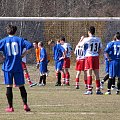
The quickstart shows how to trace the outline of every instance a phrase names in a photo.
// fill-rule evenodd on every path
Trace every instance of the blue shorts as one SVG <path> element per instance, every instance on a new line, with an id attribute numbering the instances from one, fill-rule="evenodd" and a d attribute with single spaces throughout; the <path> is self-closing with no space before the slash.
<path id="1" fill-rule="evenodd" d="M 47 62 L 40 62 L 40 73 L 43 74 L 47 72 Z"/>
<path id="2" fill-rule="evenodd" d="M 13 85 L 13 77 L 14 79 L 14 84 L 17 86 L 25 84 L 24 76 L 23 71 L 19 72 L 13 72 L 9 71 L 9 72 L 4 71 L 4 81 L 6 85 Z"/>
<path id="3" fill-rule="evenodd" d="M 116 60 L 111 60 L 113 61 L 109 61 L 109 77 L 111 78 L 116 77 L 120 77 L 120 61 Z"/>
<path id="4" fill-rule="evenodd" d="M 58 71 L 62 70 L 63 66 L 64 60 L 59 60 L 61 61 L 55 61 L 55 70 Z"/>
<path id="5" fill-rule="evenodd" d="M 109 61 L 107 60 L 105 60 L 105 72 L 108 73 L 109 73 Z"/>

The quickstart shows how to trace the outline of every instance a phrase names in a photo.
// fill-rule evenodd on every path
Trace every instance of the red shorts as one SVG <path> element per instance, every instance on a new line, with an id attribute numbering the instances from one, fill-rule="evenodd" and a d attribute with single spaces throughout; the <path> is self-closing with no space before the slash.
<path id="1" fill-rule="evenodd" d="M 76 68 L 74 68 L 78 71 L 84 71 L 85 69 L 85 59 L 79 59 L 81 60 L 77 60 L 76 63 Z"/>
<path id="2" fill-rule="evenodd" d="M 27 69 L 26 64 L 27 63 L 22 62 L 22 66 L 23 70 Z"/>
<path id="3" fill-rule="evenodd" d="M 86 57 L 85 62 L 85 70 L 91 69 L 94 70 L 99 69 L 99 56 L 89 56 L 91 57 Z"/>
<path id="4" fill-rule="evenodd" d="M 70 58 L 66 58 L 64 59 L 63 68 L 70 68 Z"/>

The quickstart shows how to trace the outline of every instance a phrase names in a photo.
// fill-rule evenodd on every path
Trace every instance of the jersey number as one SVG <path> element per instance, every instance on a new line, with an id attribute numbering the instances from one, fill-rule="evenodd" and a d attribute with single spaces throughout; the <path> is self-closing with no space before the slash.
<path id="1" fill-rule="evenodd" d="M 91 51 L 94 52 L 98 52 L 98 47 L 99 47 L 98 43 L 93 43 L 89 46 L 91 47 Z"/>
<path id="2" fill-rule="evenodd" d="M 14 55 L 14 56 L 18 54 L 18 43 L 17 42 L 13 42 L 10 44 L 11 43 L 6 43 L 7 50 L 8 54 L 8 56 Z"/>
<path id="3" fill-rule="evenodd" d="M 114 45 L 114 55 L 120 55 L 120 45 Z"/>
<path id="4" fill-rule="evenodd" d="M 78 49 L 76 55 L 81 56 L 83 56 L 84 55 L 83 50 L 83 49 Z"/>

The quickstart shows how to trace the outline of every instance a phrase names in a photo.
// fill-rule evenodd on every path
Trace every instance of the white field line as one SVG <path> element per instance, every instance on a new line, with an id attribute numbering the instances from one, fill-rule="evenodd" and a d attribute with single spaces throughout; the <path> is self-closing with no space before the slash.
<path id="1" fill-rule="evenodd" d="M 79 114 L 84 115 L 94 115 L 98 113 L 92 112 L 38 112 L 40 111 L 36 112 L 42 115 L 67 115 L 65 114 L 69 115 L 67 114 L 72 115 L 81 115 Z M 0 115 L 18 115 L 22 113 L 17 112 L 13 112 L 15 113 L 0 113 Z M 32 112 L 25 112 L 25 114 L 32 115 L 37 113 L 33 111 L 34 112 L 30 111 Z"/>

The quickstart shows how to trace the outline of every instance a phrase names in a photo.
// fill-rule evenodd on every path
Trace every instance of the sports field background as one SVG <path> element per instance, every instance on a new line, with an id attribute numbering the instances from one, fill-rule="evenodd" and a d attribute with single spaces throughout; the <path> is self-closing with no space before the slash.
<path id="1" fill-rule="evenodd" d="M 31 111 L 32 112 L 26 112 L 23 110 L 23 106 L 21 98 L 19 92 L 18 88 L 13 88 L 14 100 L 14 106 L 15 112 L 11 113 L 7 113 L 6 114 L 5 109 L 7 105 L 7 102 L 5 94 L 5 86 L 2 84 L 0 86 L 0 120 L 111 120 L 119 120 L 120 118 L 120 97 L 119 95 L 115 95 L 115 91 L 112 91 L 112 95 L 107 95 L 109 96 L 103 95 L 96 95 L 95 92 L 95 84 L 93 94 L 88 96 L 83 94 L 85 91 L 83 82 L 82 78 L 80 84 L 80 89 L 78 90 L 75 89 L 75 73 L 76 75 L 75 69 L 74 71 L 75 66 L 73 63 L 70 70 L 71 78 L 70 86 L 64 86 L 54 87 L 56 78 L 55 80 L 54 66 L 50 65 L 48 67 L 50 71 L 49 75 L 47 78 L 47 85 L 44 87 L 40 87 L 38 86 L 30 88 L 26 82 L 26 87 L 28 94 L 28 104 L 30 105 Z M 33 65 L 28 65 L 28 69 L 31 77 L 31 80 L 33 80 L 37 82 L 39 79 L 39 72 L 40 71 L 36 70 L 34 63 Z M 105 75 L 104 70 L 104 64 L 101 64 L 100 75 L 102 77 Z M 1 84 L 2 82 L 3 76 L 2 71 L 0 75 L 1 81 L 0 80 Z M 105 83 L 105 88 L 103 91 L 104 94 L 106 90 L 106 85 Z"/>

